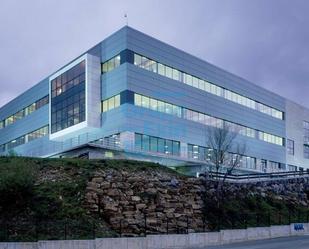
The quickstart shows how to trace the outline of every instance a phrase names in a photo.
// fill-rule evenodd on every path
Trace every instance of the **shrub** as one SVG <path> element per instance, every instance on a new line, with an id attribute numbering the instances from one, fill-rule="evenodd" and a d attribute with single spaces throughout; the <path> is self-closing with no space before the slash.
<path id="1" fill-rule="evenodd" d="M 20 164 L 20 161 L 16 161 L 12 159 L 9 163 L 3 164 L 0 165 L 0 210 L 4 213 L 10 212 L 11 213 L 19 207 L 23 206 L 25 207 L 30 202 L 33 191 L 35 180 L 36 171 L 32 165 L 32 167 L 28 167 L 27 163 Z"/>

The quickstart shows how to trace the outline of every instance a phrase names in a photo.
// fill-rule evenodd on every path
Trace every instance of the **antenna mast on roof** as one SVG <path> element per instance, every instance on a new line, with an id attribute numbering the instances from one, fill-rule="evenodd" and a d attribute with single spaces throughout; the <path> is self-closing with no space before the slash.
<path id="1" fill-rule="evenodd" d="M 124 17 L 126 21 L 126 26 L 128 26 L 128 16 L 126 12 L 124 15 Z"/>

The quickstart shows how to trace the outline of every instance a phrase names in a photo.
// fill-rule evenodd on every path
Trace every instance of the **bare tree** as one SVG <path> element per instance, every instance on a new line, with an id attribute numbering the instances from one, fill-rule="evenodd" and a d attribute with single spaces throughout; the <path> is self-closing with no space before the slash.
<path id="1" fill-rule="evenodd" d="M 246 150 L 246 147 L 244 143 L 240 143 L 236 141 L 237 135 L 238 137 L 239 130 L 233 129 L 229 125 L 224 123 L 222 127 L 218 128 L 212 127 L 208 127 L 207 132 L 207 144 L 209 149 L 209 153 L 207 159 L 209 164 L 215 168 L 216 173 L 223 173 L 230 174 L 235 168 L 240 166 L 242 156 L 243 156 Z"/>
<path id="2" fill-rule="evenodd" d="M 228 176 L 238 167 L 240 167 L 242 157 L 245 153 L 246 149 L 246 145 L 244 143 L 242 144 L 236 141 L 237 136 L 240 131 L 235 128 L 233 129 L 228 124 L 224 123 L 222 127 L 218 128 L 213 127 L 209 127 L 207 131 L 207 142 L 209 149 L 208 160 L 207 164 L 215 168 L 216 176 L 217 176 L 216 183 L 216 190 L 217 206 L 219 209 L 221 200 L 223 198 L 222 187 Z M 223 173 L 223 177 L 219 177 L 219 173 Z"/>

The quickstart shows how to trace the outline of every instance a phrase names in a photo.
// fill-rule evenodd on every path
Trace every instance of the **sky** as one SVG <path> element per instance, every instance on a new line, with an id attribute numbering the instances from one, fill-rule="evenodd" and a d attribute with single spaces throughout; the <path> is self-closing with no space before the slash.
<path id="1" fill-rule="evenodd" d="M 0 65 L 0 106 L 2 106 L 99 42 L 126 24 L 124 14 L 127 13 L 129 26 L 134 28 L 196 56 L 265 88 L 277 93 L 309 108 L 309 46 L 309 0 L 303 0 L 159 0 L 153 1 L 139 0 L 0 0 L 0 52 L 1 56 Z"/>

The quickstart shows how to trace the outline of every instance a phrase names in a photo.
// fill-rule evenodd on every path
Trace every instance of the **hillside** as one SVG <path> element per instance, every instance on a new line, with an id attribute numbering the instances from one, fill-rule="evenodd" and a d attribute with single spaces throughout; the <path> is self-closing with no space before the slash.
<path id="1" fill-rule="evenodd" d="M 216 182 L 201 178 L 189 178 L 165 167 L 152 163 L 123 160 L 92 160 L 70 159 L 36 159 L 17 157 L 0 157 L 0 241 L 33 241 L 39 239 L 63 239 L 67 238 L 78 239 L 94 237 L 117 236 L 135 236 L 147 233 L 178 233 L 190 231 L 194 232 L 224 228 L 234 228 L 248 226 L 279 224 L 308 219 L 308 197 L 309 183 L 308 179 L 304 179 L 253 184 L 225 184 L 221 195 L 222 199 L 219 209 L 217 204 L 215 190 Z"/>

